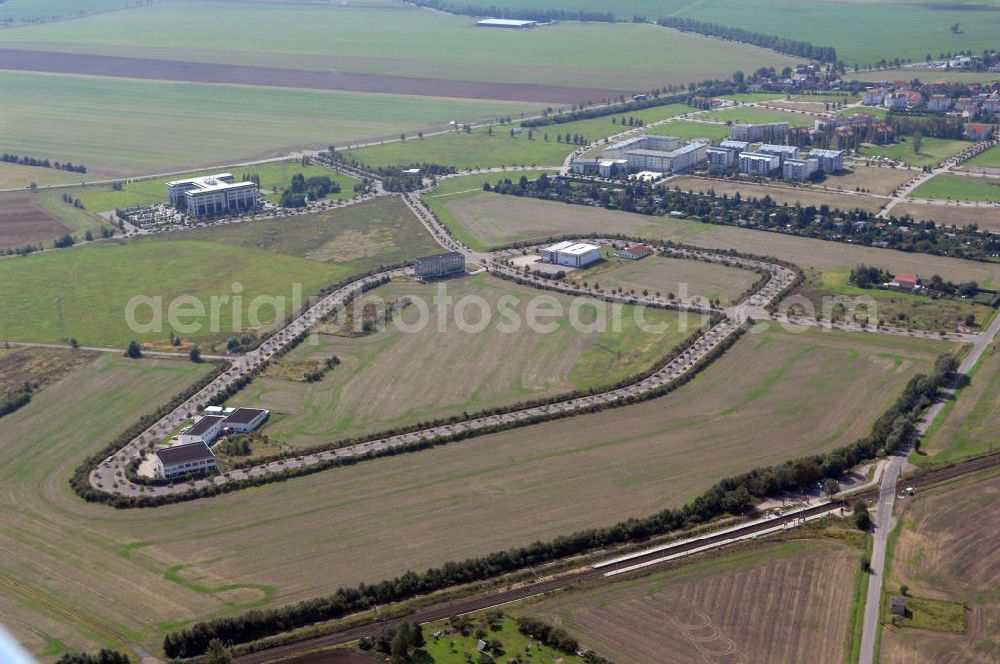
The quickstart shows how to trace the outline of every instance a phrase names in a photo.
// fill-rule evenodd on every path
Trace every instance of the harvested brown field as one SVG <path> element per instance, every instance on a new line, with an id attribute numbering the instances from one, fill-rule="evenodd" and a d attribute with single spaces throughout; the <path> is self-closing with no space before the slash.
<path id="1" fill-rule="evenodd" d="M 888 196 L 897 188 L 912 178 L 916 173 L 908 169 L 870 166 L 856 166 L 844 174 L 827 176 L 823 182 L 814 187 L 818 189 L 853 191 L 860 187 L 875 195 Z"/>
<path id="2" fill-rule="evenodd" d="M 984 231 L 1000 232 L 1000 207 L 994 206 L 978 206 L 974 207 L 953 205 L 932 205 L 912 203 L 902 203 L 892 208 L 891 213 L 897 217 L 908 214 L 917 220 L 932 220 L 940 225 L 962 227 L 969 225 L 976 224 Z"/>
<path id="3" fill-rule="evenodd" d="M 630 581 L 613 583 L 577 592 L 569 591 L 527 608 L 525 612 L 561 624 L 584 644 L 620 664 L 648 664 L 654 662 L 703 662 L 709 664 L 747 664 L 754 661 L 775 664 L 839 664 L 843 661 L 859 550 L 845 544 L 829 541 L 810 540 L 765 544 Z"/>
<path id="4" fill-rule="evenodd" d="M 910 596 L 966 604 L 966 632 L 961 634 L 883 626 L 881 661 L 887 664 L 941 664 L 957 662 L 964 664 L 985 664 L 1000 661 L 1000 558 L 993 535 L 1000 530 L 1000 475 L 994 470 L 926 490 L 911 501 L 901 519 L 886 591 L 898 594 L 900 584 L 908 584 Z"/>
<path id="5" fill-rule="evenodd" d="M 296 88 L 473 99 L 503 100 L 538 103 L 575 104 L 593 100 L 616 98 L 622 94 L 632 94 L 638 90 L 614 90 L 594 88 L 551 86 L 526 83 L 513 83 L 456 80 L 294 69 L 216 63 L 209 66 L 193 62 L 74 53 L 66 53 L 0 48 L 0 69 L 23 71 L 199 83 L 232 84 L 288 88 Z"/>
<path id="6" fill-rule="evenodd" d="M 66 233 L 71 230 L 41 208 L 39 194 L 25 192 L 0 193 L 0 248 L 15 247 L 42 242 Z"/>
<path id="7" fill-rule="evenodd" d="M 473 240 L 487 246 L 496 246 L 513 242 L 576 233 L 620 233 L 655 239 L 671 240 L 712 249 L 734 249 L 759 255 L 771 255 L 802 266 L 827 271 L 846 272 L 858 264 L 878 265 L 897 272 L 936 273 L 956 283 L 973 280 L 986 287 L 1000 286 L 1000 265 L 853 245 L 755 230 L 622 212 L 534 199 L 483 193 L 457 199 L 446 204 L 447 209 Z"/>
<path id="8" fill-rule="evenodd" d="M 97 450 L 153 404 L 163 402 L 206 369 L 188 362 L 132 361 L 109 353 L 40 393 L 34 401 L 6 418 L 0 430 L 0 543 L 5 555 L 0 584 L 7 576 L 52 599 L 56 608 L 19 593 L 0 592 L 3 621 L 37 653 L 46 649 L 43 633 L 77 649 L 120 643 L 81 624 L 82 615 L 157 652 L 165 626 L 310 598 L 338 589 L 554 536 L 680 505 L 724 476 L 841 445 L 861 435 L 915 372 L 928 370 L 943 342 L 847 333 L 773 333 L 745 337 L 695 382 L 669 396 L 641 404 L 484 437 L 421 452 L 382 459 L 214 498 L 147 510 L 119 510 L 80 501 L 65 481 L 80 460 Z"/>
<path id="9" fill-rule="evenodd" d="M 706 192 L 712 189 L 719 195 L 726 194 L 730 196 L 738 192 L 744 198 L 769 196 L 776 201 L 788 205 L 797 204 L 819 206 L 823 205 L 843 209 L 859 208 L 871 212 L 878 212 L 888 202 L 887 198 L 856 194 L 848 188 L 843 192 L 821 190 L 807 186 L 767 185 L 726 181 L 686 176 L 681 176 L 664 180 L 664 186 L 673 189 L 678 187 L 683 191 Z M 831 182 L 835 179 L 830 177 L 827 182 Z"/>
<path id="10" fill-rule="evenodd" d="M 93 360 L 96 355 L 92 352 L 42 348 L 21 348 L 12 350 L 0 356 L 0 403 L 9 394 L 27 384 L 33 385 L 32 392 L 36 393 Z"/>

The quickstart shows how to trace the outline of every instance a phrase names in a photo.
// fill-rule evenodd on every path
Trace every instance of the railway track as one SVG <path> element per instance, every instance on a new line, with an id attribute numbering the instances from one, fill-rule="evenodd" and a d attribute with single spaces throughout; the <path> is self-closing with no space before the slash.
<path id="1" fill-rule="evenodd" d="M 395 619 L 373 623 L 237 657 L 234 661 L 240 664 L 266 664 L 288 660 L 304 652 L 344 645 L 375 634 L 383 627 L 403 621 L 422 623 L 434 622 L 458 615 L 476 612 L 585 583 L 599 581 L 616 572 L 668 556 L 687 552 L 710 545 L 748 536 L 825 513 L 833 512 L 845 506 L 847 501 L 834 501 L 738 528 L 699 538 L 634 556 L 599 568 L 590 568 L 506 590 L 493 592 L 481 596 L 426 609 Z M 923 487 L 993 467 L 1000 467 L 1000 453 L 967 461 L 906 480 L 906 486 Z M 878 498 L 879 487 L 875 486 L 851 496 L 851 500 L 873 500 Z"/>

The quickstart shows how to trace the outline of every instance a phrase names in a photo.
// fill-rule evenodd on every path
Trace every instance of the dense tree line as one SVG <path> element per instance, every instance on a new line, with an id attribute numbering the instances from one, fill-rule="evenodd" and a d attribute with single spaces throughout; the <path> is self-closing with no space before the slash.
<path id="1" fill-rule="evenodd" d="M 754 45 L 790 55 L 828 63 L 836 63 L 838 60 L 835 48 L 828 46 L 817 46 L 805 41 L 799 41 L 780 36 L 755 32 L 741 28 L 678 17 L 661 17 L 658 21 L 659 25 L 687 32 L 693 32 L 704 35 Z"/>
<path id="2" fill-rule="evenodd" d="M 64 654 L 57 660 L 57 664 L 130 664 L 131 660 L 128 655 L 120 652 L 107 649 L 101 649 L 98 653 L 94 654 L 86 653 L 70 653 Z"/>
<path id="3" fill-rule="evenodd" d="M 332 193 L 337 193 L 341 192 L 341 186 L 327 175 L 312 176 L 307 178 L 301 173 L 297 173 L 292 176 L 290 186 L 282 194 L 280 201 L 281 207 L 304 207 L 307 202 L 319 200 Z"/>
<path id="4" fill-rule="evenodd" d="M 481 4 L 460 4 L 443 0 L 411 0 L 417 5 L 453 14 L 478 17 L 487 17 L 545 22 L 564 20 L 591 22 L 616 22 L 616 17 L 612 12 L 578 11 L 568 10 L 533 8 L 512 8 L 501 6 Z"/>
<path id="5" fill-rule="evenodd" d="M 579 642 L 562 628 L 551 625 L 539 619 L 527 616 L 519 616 L 517 620 L 518 630 L 523 634 L 537 640 L 545 645 L 569 655 L 575 655 L 579 648 Z"/>
<path id="6" fill-rule="evenodd" d="M 407 664 L 416 650 L 423 648 L 426 644 L 422 628 L 419 624 L 404 621 L 394 625 L 386 625 L 372 637 L 365 637 L 359 641 L 359 649 L 366 651 L 373 651 L 387 657 L 392 664 Z"/>
<path id="7" fill-rule="evenodd" d="M 908 115 L 895 112 L 887 115 L 887 121 L 894 129 L 898 135 L 918 135 L 946 139 L 958 140 L 964 138 L 964 121 L 960 118 L 936 115 Z"/>
<path id="8" fill-rule="evenodd" d="M 430 593 L 451 586 L 475 582 L 582 553 L 628 542 L 642 541 L 654 536 L 702 524 L 724 514 L 740 515 L 750 511 L 756 501 L 785 492 L 810 488 L 825 478 L 835 478 L 859 463 L 900 449 L 912 440 L 921 413 L 953 379 L 958 363 L 954 356 L 943 356 L 936 361 L 933 374 L 913 376 L 894 405 L 878 418 L 868 436 L 830 452 L 788 461 L 777 466 L 763 467 L 723 480 L 693 501 L 680 508 L 666 510 L 646 518 L 633 518 L 610 527 L 592 529 L 521 547 L 445 564 L 422 573 L 410 571 L 393 579 L 351 588 L 340 588 L 333 594 L 273 609 L 250 611 L 240 615 L 200 622 L 187 629 L 167 634 L 164 641 L 164 650 L 168 657 L 190 657 L 203 653 L 213 639 L 236 643 L 244 643 L 318 622 L 335 619 L 373 607 Z"/>
<path id="9" fill-rule="evenodd" d="M 686 103 L 688 96 L 687 92 L 670 95 L 662 95 L 654 91 L 645 99 L 627 101 L 623 100 L 616 104 L 589 107 L 576 109 L 565 113 L 545 113 L 542 117 L 523 120 L 521 126 L 527 128 L 534 128 L 608 116 L 632 113 L 641 110 L 665 105 Z"/>
<path id="10" fill-rule="evenodd" d="M 11 153 L 5 153 L 0 156 L 0 161 L 21 165 L 54 169 L 84 174 L 88 171 L 84 165 L 75 165 L 71 162 L 60 163 L 59 161 L 54 161 L 27 156 L 21 156 Z"/>
<path id="11" fill-rule="evenodd" d="M 819 239 L 975 260 L 987 261 L 1000 252 L 1000 236 L 980 231 L 974 227 L 941 229 L 932 221 L 918 221 L 909 215 L 877 220 L 874 213 L 862 209 L 844 210 L 827 206 L 784 205 L 770 198 L 743 197 L 739 194 L 717 196 L 708 181 L 704 193 L 667 188 L 656 184 L 631 181 L 621 183 L 616 187 L 608 187 L 606 182 L 550 177 L 544 181 L 524 181 L 494 190 L 504 193 L 586 205 L 599 205 L 608 209 L 660 216 L 672 214 L 712 224 L 729 225 Z"/>

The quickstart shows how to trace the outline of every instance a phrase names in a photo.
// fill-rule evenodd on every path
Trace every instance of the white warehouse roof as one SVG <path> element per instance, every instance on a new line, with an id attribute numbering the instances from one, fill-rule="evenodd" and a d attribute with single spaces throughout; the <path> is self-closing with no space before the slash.
<path id="1" fill-rule="evenodd" d="M 528 27 L 536 25 L 538 21 L 490 18 L 478 21 L 477 25 L 484 26 L 507 27 Z"/>
<path id="2" fill-rule="evenodd" d="M 555 252 L 572 255 L 584 255 L 600 248 L 599 246 L 584 243 L 562 242 L 546 248 L 546 251 Z"/>

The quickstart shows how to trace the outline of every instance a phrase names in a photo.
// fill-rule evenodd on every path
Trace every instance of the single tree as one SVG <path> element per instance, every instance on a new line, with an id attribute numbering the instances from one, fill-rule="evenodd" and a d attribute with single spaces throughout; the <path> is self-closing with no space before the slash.
<path id="1" fill-rule="evenodd" d="M 136 359 L 141 358 L 143 355 L 141 347 L 138 342 L 133 340 L 129 342 L 125 352 L 125 356 L 129 358 Z"/>
<path id="2" fill-rule="evenodd" d="M 864 503 L 860 503 L 854 506 L 854 522 L 856 527 L 860 530 L 867 532 L 871 530 L 873 524 L 870 517 L 867 507 Z"/>
<path id="3" fill-rule="evenodd" d="M 196 345 L 191 348 L 189 352 L 189 356 L 190 360 L 194 363 L 199 363 L 202 361 L 201 357 L 200 346 Z"/>
<path id="4" fill-rule="evenodd" d="M 232 655 L 220 639 L 217 638 L 210 641 L 204 657 L 202 660 L 203 664 L 229 664 L 232 660 Z"/>

